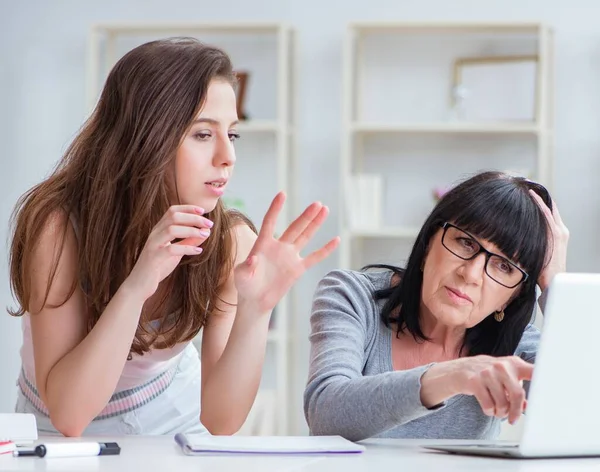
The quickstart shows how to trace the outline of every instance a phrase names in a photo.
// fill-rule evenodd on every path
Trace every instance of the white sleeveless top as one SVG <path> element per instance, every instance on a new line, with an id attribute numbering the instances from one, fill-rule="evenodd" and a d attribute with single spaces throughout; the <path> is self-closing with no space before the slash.
<path id="1" fill-rule="evenodd" d="M 174 368 L 179 362 L 184 349 L 189 345 L 190 341 L 176 344 L 173 348 L 161 349 L 152 349 L 143 355 L 131 354 L 131 359 L 127 361 L 117 385 L 115 393 L 131 389 L 143 385 L 165 372 Z M 35 365 L 34 361 L 30 319 L 31 314 L 27 313 L 22 318 L 22 324 L 23 344 L 20 352 L 24 374 L 30 382 L 35 383 Z M 71 213 L 70 218 L 76 237 L 80 240 L 79 229 L 75 219 Z"/>
<path id="2" fill-rule="evenodd" d="M 180 359 L 182 353 L 189 343 L 190 342 L 179 343 L 172 348 L 164 349 L 152 349 L 142 356 L 132 353 L 132 359 L 127 361 L 117 385 L 115 392 L 127 390 L 144 384 L 168 370 L 176 366 Z M 23 343 L 20 352 L 23 370 L 30 381 L 35 381 L 35 368 L 30 320 L 31 315 L 27 313 L 22 318 L 22 323 Z"/>

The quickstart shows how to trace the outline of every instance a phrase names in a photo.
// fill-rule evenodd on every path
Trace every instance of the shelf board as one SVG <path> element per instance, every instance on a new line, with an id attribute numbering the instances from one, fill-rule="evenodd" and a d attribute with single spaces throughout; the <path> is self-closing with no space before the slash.
<path id="1" fill-rule="evenodd" d="M 237 34 L 276 33 L 281 29 L 283 25 L 279 23 L 261 22 L 228 22 L 224 23 L 198 22 L 133 22 L 129 23 L 123 22 L 116 22 L 114 23 L 99 23 L 93 26 L 97 31 L 102 31 L 111 34 L 135 34 L 166 33 L 203 32 Z"/>
<path id="2" fill-rule="evenodd" d="M 531 22 L 408 22 L 386 21 L 370 21 L 365 22 L 352 22 L 349 27 L 360 33 L 387 33 L 391 32 L 396 33 L 471 33 L 475 32 L 488 33 L 538 33 L 543 26 L 542 24 Z"/>
<path id="3" fill-rule="evenodd" d="M 537 135 L 540 131 L 539 126 L 535 123 L 504 123 L 500 122 L 496 123 L 450 122 L 414 123 L 395 123 L 355 122 L 350 125 L 351 132 L 365 134 L 392 133 L 400 133 L 463 134 L 528 134 Z"/>
<path id="4" fill-rule="evenodd" d="M 416 239 L 420 229 L 415 227 L 381 227 L 383 228 L 371 229 L 363 229 L 349 230 L 348 233 L 351 238 L 393 238 L 412 239 Z"/>

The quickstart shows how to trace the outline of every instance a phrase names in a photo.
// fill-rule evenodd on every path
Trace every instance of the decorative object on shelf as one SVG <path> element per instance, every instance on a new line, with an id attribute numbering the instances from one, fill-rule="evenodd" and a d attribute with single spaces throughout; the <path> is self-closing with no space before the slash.
<path id="1" fill-rule="evenodd" d="M 435 201 L 436 202 L 440 201 L 443 196 L 452 188 L 448 186 L 438 186 L 433 189 L 433 197 Z"/>
<path id="2" fill-rule="evenodd" d="M 538 55 L 516 55 L 514 56 L 499 56 L 465 57 L 456 59 L 453 68 L 450 103 L 451 115 L 454 120 L 477 121 L 527 121 L 532 122 L 536 120 L 537 91 L 536 86 L 538 63 Z"/>
<path id="3" fill-rule="evenodd" d="M 245 105 L 247 86 L 249 78 L 249 72 L 243 71 L 235 71 L 237 82 L 235 89 L 236 97 L 236 102 L 238 118 L 242 121 L 250 119 L 245 109 Z"/>
<path id="4" fill-rule="evenodd" d="M 468 98 L 470 93 L 468 88 L 462 84 L 458 84 L 452 88 L 452 100 L 451 119 L 454 121 L 460 121 L 465 119 L 465 111 L 466 101 Z"/>
<path id="5" fill-rule="evenodd" d="M 346 210 L 348 225 L 351 229 L 375 229 L 381 227 L 381 217 L 382 211 L 381 207 L 382 193 L 382 177 L 377 174 L 354 174 L 348 178 L 346 192 L 347 196 L 346 201 Z"/>

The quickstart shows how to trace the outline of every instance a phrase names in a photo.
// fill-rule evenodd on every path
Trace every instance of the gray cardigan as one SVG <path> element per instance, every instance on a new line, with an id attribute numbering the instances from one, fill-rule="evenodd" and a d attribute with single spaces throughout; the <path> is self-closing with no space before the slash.
<path id="1" fill-rule="evenodd" d="M 372 437 L 399 438 L 494 439 L 499 433 L 501 420 L 484 414 L 474 396 L 456 395 L 435 409 L 427 409 L 420 402 L 420 378 L 432 364 L 401 371 L 393 371 L 391 356 L 391 339 L 395 333 L 382 322 L 380 314 L 383 302 L 374 300 L 374 290 L 390 287 L 392 271 L 362 272 L 337 270 L 328 274 L 319 284 L 315 294 L 311 319 L 311 347 L 309 377 L 304 394 L 304 412 L 312 435 L 339 435 L 354 441 Z M 534 325 L 528 325 L 514 354 L 529 362 L 534 362 L 540 335 L 539 330 Z"/>

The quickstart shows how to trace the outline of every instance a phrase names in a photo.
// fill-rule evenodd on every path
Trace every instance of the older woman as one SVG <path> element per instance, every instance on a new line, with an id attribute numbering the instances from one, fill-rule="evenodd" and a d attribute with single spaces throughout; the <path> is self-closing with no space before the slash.
<path id="1" fill-rule="evenodd" d="M 528 180 L 494 172 L 485 172 L 468 179 L 447 193 L 430 214 L 417 238 L 406 267 L 370 266 L 384 270 L 358 272 L 341 270 L 331 272 L 320 283 L 316 291 L 311 319 L 311 350 L 309 378 L 304 397 L 305 413 L 312 435 L 339 434 L 353 441 L 370 437 L 491 439 L 498 435 L 502 418 L 514 423 L 525 410 L 528 381 L 531 377 L 539 340 L 539 330 L 531 324 L 536 300 L 536 283 L 540 287 L 543 299 L 552 277 L 565 269 L 568 232 L 545 188 Z"/>

